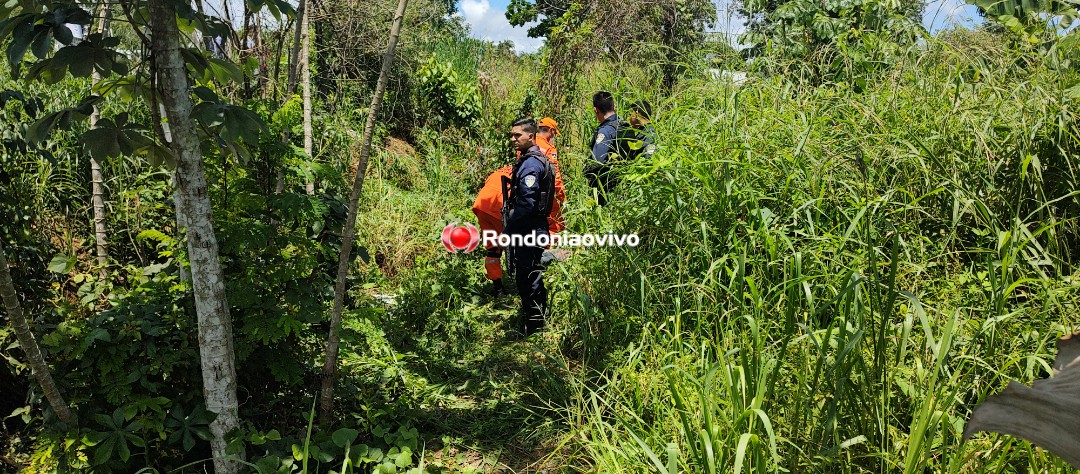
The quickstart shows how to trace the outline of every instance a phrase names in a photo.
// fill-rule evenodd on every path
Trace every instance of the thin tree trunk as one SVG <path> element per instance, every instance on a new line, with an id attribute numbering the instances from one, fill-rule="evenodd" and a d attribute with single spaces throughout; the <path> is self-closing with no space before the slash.
<path id="1" fill-rule="evenodd" d="M 243 35 L 241 47 L 239 54 L 240 63 L 243 63 L 254 54 L 251 45 L 251 31 L 252 13 L 246 0 L 243 5 Z M 243 83 L 243 100 L 250 100 L 252 96 L 250 81 L 247 75 L 246 68 L 243 68 L 243 74 L 244 78 Z"/>
<path id="2" fill-rule="evenodd" d="M 255 54 L 259 61 L 259 70 L 258 81 L 261 99 L 268 99 L 270 96 L 270 86 L 268 60 L 268 52 L 264 45 L 263 38 L 263 33 L 261 21 L 262 16 L 257 12 L 254 17 L 254 23 L 253 30 Z"/>
<path id="3" fill-rule="evenodd" d="M 302 98 L 303 120 L 303 134 L 304 150 L 309 160 L 313 159 L 312 114 L 310 64 L 311 40 L 310 36 L 309 19 L 311 15 L 310 11 L 302 18 L 302 34 L 301 38 L 302 46 L 302 71 L 303 93 Z M 309 177 L 305 187 L 308 195 L 314 195 L 314 177 L 310 175 L 311 169 L 309 165 L 308 170 Z"/>
<path id="4" fill-rule="evenodd" d="M 216 474 L 235 473 L 239 468 L 238 461 L 227 458 L 225 434 L 238 426 L 237 388 L 231 319 L 225 295 L 224 278 L 220 264 L 218 246 L 213 228 L 211 205 L 198 137 L 191 115 L 192 106 L 185 66 L 180 54 L 175 7 L 171 0 L 152 0 L 149 9 L 158 86 L 167 115 L 177 167 L 176 173 L 177 195 L 182 198 L 178 205 L 178 223 L 185 226 L 197 318 L 204 398 L 207 409 L 218 415 L 210 425 L 212 452 Z"/>
<path id="5" fill-rule="evenodd" d="M 90 160 L 91 166 L 92 202 L 96 247 L 96 252 L 99 269 L 99 277 L 103 282 L 107 277 L 107 243 L 108 233 L 105 220 L 104 189 L 102 169 L 99 162 L 91 156 Z M 103 1 L 99 4 L 98 19 L 95 29 L 96 33 L 106 34 L 109 27 L 111 10 L 107 1 Z M 100 108 L 95 105 L 90 118 L 90 128 L 95 129 L 100 118 Z M 91 77 L 92 83 L 92 89 L 102 79 L 101 75 L 95 67 Z"/>
<path id="6" fill-rule="evenodd" d="M 309 25 L 308 0 L 299 0 L 296 16 L 296 26 L 289 60 L 287 84 L 285 95 L 285 100 L 289 100 L 296 91 L 298 80 L 298 74 L 301 67 L 308 71 L 305 54 L 307 44 Z M 304 109 L 305 151 L 309 150 L 307 144 L 309 135 L 308 130 L 309 117 L 308 113 L 310 97 L 307 93 L 307 88 L 305 84 L 305 97 L 303 105 Z M 284 170 L 279 166 L 277 173 L 276 193 L 284 192 L 285 182 Z M 282 141 L 287 144 L 290 139 L 290 133 L 287 129 L 283 135 Z M 310 78 L 309 74 L 305 74 L 304 78 Z"/>
<path id="7" fill-rule="evenodd" d="M 308 28 L 307 15 L 307 0 L 300 0 L 298 6 L 296 16 L 296 28 L 290 53 L 287 86 L 285 99 L 288 100 L 295 91 L 297 85 L 301 47 L 303 43 L 301 39 L 303 32 Z"/>
<path id="8" fill-rule="evenodd" d="M 321 382 L 319 426 L 326 427 L 330 425 L 333 408 L 333 399 L 339 344 L 338 328 L 341 322 L 344 301 L 346 293 L 346 280 L 349 272 L 359 198 L 361 193 L 370 152 L 376 117 L 387 84 L 395 49 L 408 0 L 398 0 L 397 10 L 393 22 L 386 52 L 383 58 L 380 74 L 372 100 L 364 130 L 358 166 L 350 198 L 347 218 L 344 224 L 341 251 L 336 279 L 334 303 Z"/>
<path id="9" fill-rule="evenodd" d="M 233 21 L 232 15 L 229 8 L 229 0 L 222 0 L 223 13 L 225 22 L 228 27 L 230 37 L 226 38 L 223 38 L 222 49 L 223 58 L 227 59 L 231 59 L 231 56 L 228 51 L 230 49 L 225 47 L 225 43 L 228 43 L 230 39 L 238 53 L 240 47 L 239 40 Z"/>
<path id="10" fill-rule="evenodd" d="M 3 246 L 0 240 L 0 291 L 8 316 L 14 328 L 20 346 L 26 355 L 35 379 L 41 387 L 50 405 L 64 424 L 73 427 L 76 423 L 76 418 L 61 395 L 41 352 L 35 338 L 23 313 L 13 284 Z"/>
<path id="11" fill-rule="evenodd" d="M 271 76 L 271 96 L 276 98 L 279 86 L 281 82 L 280 73 L 280 58 L 284 50 L 285 42 L 287 35 L 286 31 L 292 26 L 291 20 L 284 29 L 278 32 L 278 46 L 272 57 L 274 58 L 274 65 L 273 72 Z M 289 65 L 287 65 L 287 75 L 288 71 Z"/>
<path id="12" fill-rule="evenodd" d="M 204 37 L 202 32 L 197 29 L 193 33 L 193 37 L 197 43 L 201 41 L 204 45 L 205 49 L 213 55 L 214 47 L 213 49 L 214 39 L 208 36 Z M 200 16 L 204 16 L 205 14 L 204 8 L 202 0 L 194 0 L 196 11 Z"/>

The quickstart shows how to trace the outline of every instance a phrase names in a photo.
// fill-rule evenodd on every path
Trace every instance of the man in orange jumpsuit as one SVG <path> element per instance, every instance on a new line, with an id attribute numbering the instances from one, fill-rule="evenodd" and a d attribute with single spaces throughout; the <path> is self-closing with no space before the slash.
<path id="1" fill-rule="evenodd" d="M 496 170 L 487 178 L 484 185 L 477 196 L 472 209 L 477 218 L 481 232 L 488 230 L 493 230 L 498 233 L 502 233 L 503 182 L 509 182 L 513 165 L 507 165 Z M 561 212 L 562 206 L 565 202 L 565 192 L 557 159 L 557 150 L 552 142 L 559 133 L 557 122 L 548 116 L 538 122 L 539 131 L 536 135 L 536 144 L 548 158 L 555 171 L 555 197 L 548 220 L 550 233 L 554 234 L 566 228 Z M 505 292 L 502 281 L 503 273 L 501 262 L 502 249 L 497 246 L 486 246 L 485 271 L 487 279 L 493 282 L 492 295 L 498 295 Z"/>
<path id="2" fill-rule="evenodd" d="M 565 192 L 557 157 L 557 150 L 553 143 L 555 137 L 559 135 L 557 122 L 549 117 L 544 117 L 538 123 L 539 129 L 536 138 L 536 144 L 547 157 L 555 170 L 555 199 L 548 220 L 550 233 L 554 234 L 565 229 L 565 222 L 561 213 L 562 206 L 565 202 Z"/>

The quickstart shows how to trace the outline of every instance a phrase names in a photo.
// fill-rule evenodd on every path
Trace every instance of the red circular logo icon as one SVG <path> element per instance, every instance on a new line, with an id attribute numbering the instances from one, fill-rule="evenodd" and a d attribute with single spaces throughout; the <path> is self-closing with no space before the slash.
<path id="1" fill-rule="evenodd" d="M 462 250 L 466 253 L 470 252 L 476 249 L 480 240 L 480 234 L 476 227 L 471 224 L 467 223 L 463 226 L 459 226 L 454 222 L 446 226 L 443 230 L 441 236 L 441 240 L 445 248 L 452 253 L 457 253 Z"/>

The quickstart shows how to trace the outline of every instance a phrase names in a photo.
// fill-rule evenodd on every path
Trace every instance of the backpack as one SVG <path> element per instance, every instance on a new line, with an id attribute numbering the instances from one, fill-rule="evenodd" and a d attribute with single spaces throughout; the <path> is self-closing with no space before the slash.
<path id="1" fill-rule="evenodd" d="M 638 135 L 636 131 L 627 121 L 621 119 L 616 122 L 616 135 L 614 145 L 615 151 L 621 161 L 627 161 L 636 157 L 637 153 L 631 146 L 631 143 L 638 140 Z"/>
<path id="2" fill-rule="evenodd" d="M 652 155 L 656 152 L 656 148 L 655 129 L 650 125 L 646 125 L 640 129 L 634 128 L 634 137 L 628 141 L 631 155 L 631 159 L 636 159 L 639 157 L 648 157 Z"/>
<path id="3" fill-rule="evenodd" d="M 514 193 L 519 177 L 520 165 L 526 161 L 530 156 L 539 159 L 545 168 L 540 180 L 540 195 L 538 205 L 537 214 L 545 219 L 551 212 L 555 197 L 555 175 L 554 168 L 548 157 L 541 152 L 533 152 L 529 151 L 514 165 L 510 177 L 503 177 L 503 193 L 504 217 L 515 199 Z"/>

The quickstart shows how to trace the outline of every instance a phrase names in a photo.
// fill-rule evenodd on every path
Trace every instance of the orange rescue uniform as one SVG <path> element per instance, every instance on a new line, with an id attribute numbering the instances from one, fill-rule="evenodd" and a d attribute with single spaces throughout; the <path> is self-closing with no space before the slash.
<path id="1" fill-rule="evenodd" d="M 556 148 L 543 137 L 536 135 L 536 144 L 547 157 L 553 166 L 555 174 L 555 198 L 552 205 L 552 210 L 548 217 L 549 228 L 549 232 L 553 234 L 561 231 L 565 229 L 565 222 L 561 214 L 561 209 L 562 205 L 565 201 L 565 190 L 558 163 Z"/>
<path id="2" fill-rule="evenodd" d="M 492 230 L 498 233 L 502 233 L 502 217 L 503 193 L 502 188 L 503 178 L 510 179 L 513 167 L 509 165 L 498 169 L 487 178 L 474 203 L 471 211 L 476 215 L 481 232 Z M 503 275 L 501 261 L 501 250 L 496 246 L 485 245 L 487 252 L 485 263 L 486 276 L 490 280 L 496 280 L 501 279 Z"/>
<path id="3" fill-rule="evenodd" d="M 481 232 L 488 230 L 492 230 L 498 233 L 502 233 L 502 220 L 503 192 L 502 187 L 503 177 L 510 178 L 513 166 L 509 165 L 495 170 L 486 180 L 476 199 L 471 211 L 476 215 Z M 556 233 L 566 228 L 560 209 L 565 201 L 565 191 L 558 165 L 556 149 L 544 138 L 537 136 L 536 143 L 552 163 L 555 173 L 555 198 L 552 206 L 552 210 L 548 217 L 549 233 Z M 487 253 L 485 261 L 485 268 L 487 279 L 492 280 L 502 279 L 503 275 L 501 260 L 501 249 L 494 246 L 485 246 Z"/>

